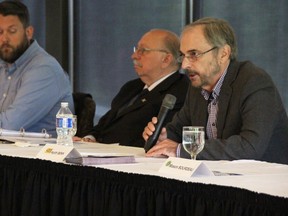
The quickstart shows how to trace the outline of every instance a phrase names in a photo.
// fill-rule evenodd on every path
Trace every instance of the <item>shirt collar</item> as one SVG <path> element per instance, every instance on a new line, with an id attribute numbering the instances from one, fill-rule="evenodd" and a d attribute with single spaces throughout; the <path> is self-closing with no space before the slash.
<path id="1" fill-rule="evenodd" d="M 36 40 L 32 40 L 30 45 L 24 53 L 13 63 L 9 67 L 9 71 L 14 71 L 13 69 L 18 67 L 22 65 L 23 63 L 27 62 L 27 60 L 31 58 L 31 54 L 34 53 L 34 52 L 39 46 Z M 7 67 L 7 63 L 1 59 L 0 60 L 0 66 L 5 67 Z"/>
<path id="2" fill-rule="evenodd" d="M 229 65 L 228 65 L 224 72 L 221 76 L 217 83 L 216 84 L 212 91 L 212 93 L 209 92 L 203 89 L 202 88 L 201 94 L 204 96 L 205 100 L 208 100 L 211 93 L 214 99 L 217 99 L 218 98 L 220 93 L 223 82 L 225 77 L 227 73 L 227 69 Z"/>
<path id="3" fill-rule="evenodd" d="M 148 88 L 149 91 L 151 91 L 159 84 L 164 80 L 173 74 L 177 72 L 175 71 L 171 73 L 170 73 L 167 75 L 158 80 L 148 87 L 146 84 L 144 87 L 144 89 Z"/>

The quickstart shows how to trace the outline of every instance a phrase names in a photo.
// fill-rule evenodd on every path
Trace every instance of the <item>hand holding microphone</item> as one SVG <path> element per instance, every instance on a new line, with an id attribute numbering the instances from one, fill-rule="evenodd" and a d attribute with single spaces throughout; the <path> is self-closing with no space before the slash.
<path id="1" fill-rule="evenodd" d="M 146 152 L 155 145 L 158 139 L 162 129 L 164 122 L 165 119 L 169 111 L 173 109 L 176 101 L 176 97 L 170 94 L 167 94 L 163 100 L 160 110 L 157 117 L 157 123 L 155 124 L 155 128 L 154 132 L 147 140 L 145 144 L 144 148 Z M 145 136 L 149 135 L 148 133 L 144 131 L 143 136 L 145 139 Z M 152 122 L 151 124 L 153 124 Z M 148 131 L 148 128 L 147 129 Z"/>
<path id="2" fill-rule="evenodd" d="M 156 125 L 158 120 L 157 117 L 153 117 L 152 119 L 147 125 L 144 129 L 144 130 L 142 135 L 145 141 L 147 141 L 150 136 L 154 133 L 155 129 L 155 125 Z M 166 130 L 165 127 L 163 127 L 158 138 L 158 141 L 161 142 L 163 140 L 167 138 Z"/>

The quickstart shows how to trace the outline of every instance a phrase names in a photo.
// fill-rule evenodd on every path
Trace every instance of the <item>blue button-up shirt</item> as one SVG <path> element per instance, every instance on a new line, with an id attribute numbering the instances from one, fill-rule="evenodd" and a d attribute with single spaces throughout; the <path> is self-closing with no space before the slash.
<path id="1" fill-rule="evenodd" d="M 0 127 L 11 130 L 19 130 L 23 128 L 27 131 L 36 132 L 40 132 L 45 129 L 54 136 L 56 135 L 55 126 L 55 118 L 56 114 L 60 108 L 61 101 L 66 101 L 69 103 L 71 111 L 74 112 L 74 107 L 71 87 L 67 75 L 57 61 L 43 49 L 38 44 L 35 40 L 24 53 L 13 64 L 9 65 L 0 59 Z"/>

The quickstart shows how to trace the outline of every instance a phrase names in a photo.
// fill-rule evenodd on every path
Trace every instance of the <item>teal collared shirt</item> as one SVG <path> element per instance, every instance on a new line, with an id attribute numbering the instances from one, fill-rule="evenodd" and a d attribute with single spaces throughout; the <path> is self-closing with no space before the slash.
<path id="1" fill-rule="evenodd" d="M 11 130 L 19 130 L 24 127 L 25 131 L 36 132 L 41 132 L 44 128 L 49 133 L 56 137 L 55 124 L 55 118 L 56 114 L 60 108 L 61 101 L 67 101 L 72 112 L 74 112 L 74 107 L 70 83 L 67 75 L 55 58 L 50 55 L 43 49 L 39 46 L 36 40 L 34 40 L 27 50 L 12 64 L 10 65 L 0 59 L 0 127 Z"/>

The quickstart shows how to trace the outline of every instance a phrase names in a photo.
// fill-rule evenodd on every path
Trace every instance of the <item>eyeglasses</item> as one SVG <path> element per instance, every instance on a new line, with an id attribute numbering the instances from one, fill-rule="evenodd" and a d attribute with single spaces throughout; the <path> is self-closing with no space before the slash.
<path id="1" fill-rule="evenodd" d="M 133 50 L 133 52 L 137 54 L 138 55 L 142 56 L 145 52 L 149 52 L 154 51 L 159 52 L 163 52 L 168 54 L 169 52 L 165 50 L 161 49 L 153 49 L 141 47 L 142 48 L 136 47 L 134 45 Z"/>
<path id="2" fill-rule="evenodd" d="M 179 57 L 178 56 L 177 61 L 181 63 L 182 61 L 183 63 L 184 58 L 187 58 L 189 62 L 194 62 L 198 60 L 198 58 L 207 53 L 217 48 L 219 48 L 215 46 L 215 47 L 212 48 L 208 50 L 201 53 L 199 53 L 196 51 L 192 51 L 188 52 L 188 55 L 185 55 L 181 53 Z"/>

